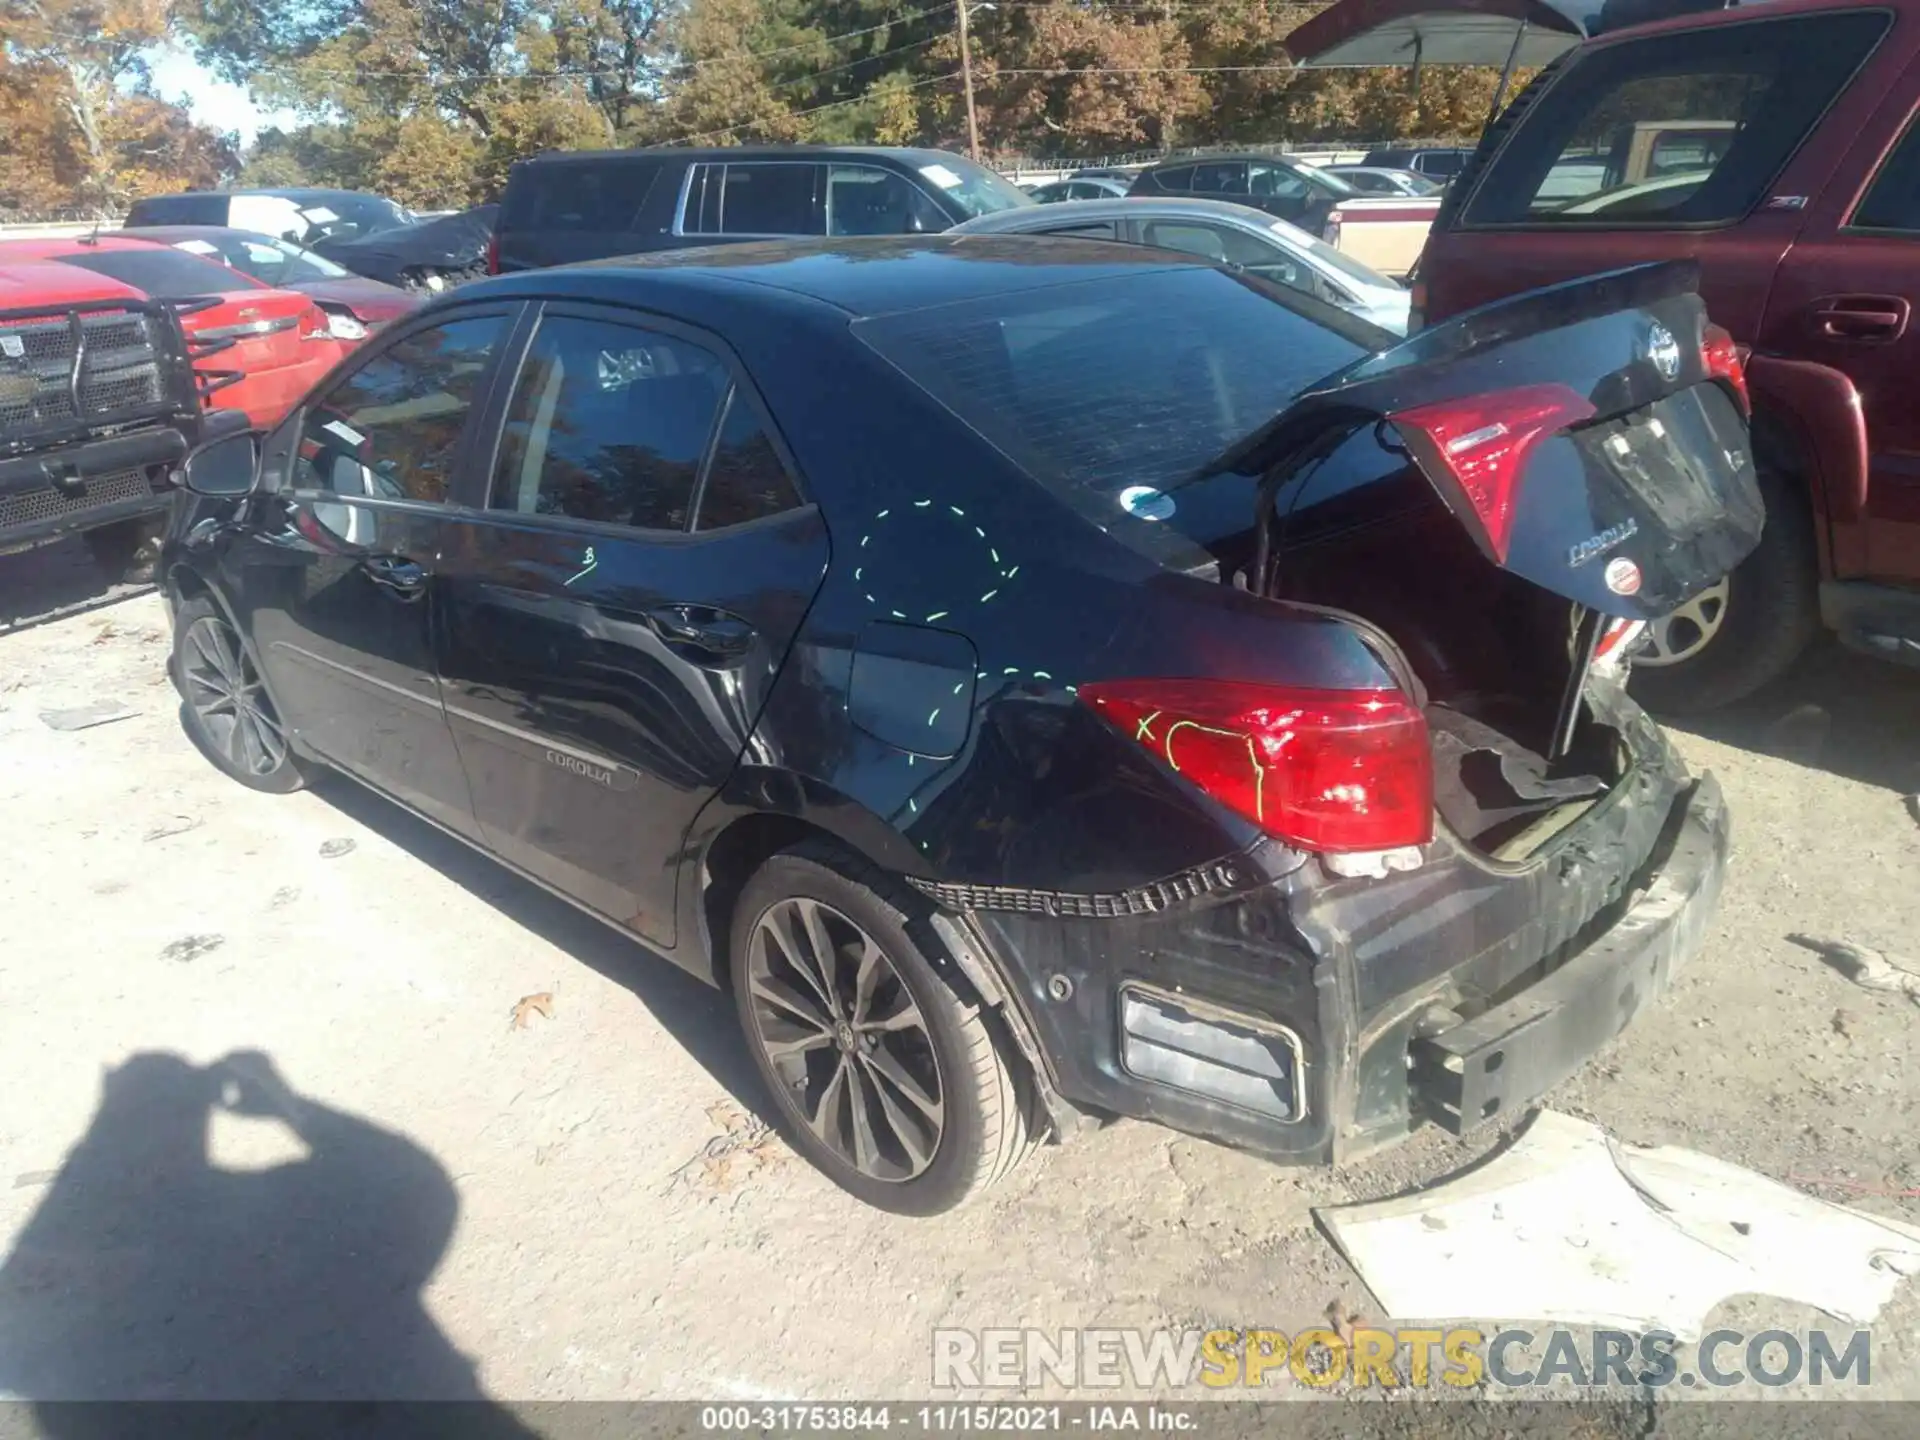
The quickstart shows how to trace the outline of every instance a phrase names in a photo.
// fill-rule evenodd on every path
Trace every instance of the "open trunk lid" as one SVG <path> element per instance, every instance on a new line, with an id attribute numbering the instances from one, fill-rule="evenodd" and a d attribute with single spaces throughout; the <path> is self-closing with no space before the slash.
<path id="1" fill-rule="evenodd" d="M 1291 32 L 1284 43 L 1289 54 L 1303 67 L 1334 68 L 1432 64 L 1496 67 L 1508 65 L 1531 68 L 1546 64 L 1599 29 L 1589 13 L 1598 8 L 1572 0 L 1339 0 Z"/>
<path id="2" fill-rule="evenodd" d="M 1706 322 L 1693 261 L 1637 267 L 1538 290 L 1469 312 L 1331 375 L 1222 457 L 1212 469 L 1261 475 L 1258 578 L 1269 589 L 1268 522 L 1331 447 L 1372 423 L 1384 447 L 1401 449 L 1491 564 L 1592 611 L 1630 621 L 1657 619 L 1728 574 L 1758 543 L 1764 518 L 1748 437 L 1743 382 L 1730 340 Z"/>

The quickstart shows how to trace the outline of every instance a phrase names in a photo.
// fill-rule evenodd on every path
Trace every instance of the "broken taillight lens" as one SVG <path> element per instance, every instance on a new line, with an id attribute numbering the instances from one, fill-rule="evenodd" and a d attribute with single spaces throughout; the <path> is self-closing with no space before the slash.
<path id="1" fill-rule="evenodd" d="M 1736 396 L 1743 410 L 1750 413 L 1751 401 L 1743 364 L 1735 341 L 1730 333 L 1721 327 L 1709 324 L 1703 330 L 1702 357 L 1709 376 L 1726 383 Z"/>
<path id="2" fill-rule="evenodd" d="M 500 275 L 500 250 L 499 237 L 497 232 L 489 236 L 486 248 L 485 257 L 486 272 L 490 275 Z"/>
<path id="3" fill-rule="evenodd" d="M 1487 551 L 1499 565 L 1506 561 L 1517 498 L 1529 456 L 1539 443 L 1567 426 L 1593 417 L 1595 406 L 1569 387 L 1558 384 L 1535 384 L 1412 408 L 1389 415 L 1415 461 L 1435 481 L 1450 477 L 1477 522 Z"/>
<path id="4" fill-rule="evenodd" d="M 1424 716 L 1407 695 L 1397 690 L 1336 690 L 1189 679 L 1095 682 L 1080 686 L 1079 700 L 1209 796 L 1297 848 L 1316 851 L 1379 851 L 1427 843 L 1433 834 L 1433 777 L 1430 741 Z"/>

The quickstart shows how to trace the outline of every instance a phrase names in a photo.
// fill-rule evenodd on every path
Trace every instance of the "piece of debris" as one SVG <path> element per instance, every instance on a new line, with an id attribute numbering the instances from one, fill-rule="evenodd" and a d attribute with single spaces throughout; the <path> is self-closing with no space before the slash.
<path id="1" fill-rule="evenodd" d="M 161 952 L 160 959 L 182 963 L 188 963 L 221 947 L 224 943 L 224 935 L 210 933 L 206 934 L 190 934 L 167 945 Z"/>
<path id="2" fill-rule="evenodd" d="M 200 827 L 203 821 L 197 817 L 177 816 L 170 820 L 148 830 L 142 837 L 144 841 L 151 842 L 189 832 Z"/>
<path id="3" fill-rule="evenodd" d="M 328 840 L 323 843 L 319 850 L 320 857 L 324 859 L 339 858 L 352 852 L 358 844 L 354 839 L 342 837 Z"/>
<path id="4" fill-rule="evenodd" d="M 55 1168 L 23 1172 L 15 1177 L 12 1188 L 17 1189 L 30 1188 L 49 1183 L 56 1179 L 59 1172 Z"/>
<path id="5" fill-rule="evenodd" d="M 709 1140 L 691 1159 L 673 1171 L 667 1189 L 702 1182 L 722 1194 L 744 1183 L 763 1168 L 780 1163 L 787 1154 L 776 1131 L 770 1124 L 722 1099 L 707 1108 L 706 1115 L 723 1132 Z"/>
<path id="6" fill-rule="evenodd" d="M 106 643 L 117 637 L 121 632 L 112 620 L 108 620 L 98 626 L 90 644 L 97 645 Z"/>
<path id="7" fill-rule="evenodd" d="M 1314 1211 L 1393 1321 L 1488 1315 L 1671 1333 L 1685 1342 L 1699 1339 L 1710 1310 L 1736 1293 L 1770 1295 L 1818 1307 L 1842 1322 L 1865 1327 L 1879 1314 L 1906 1275 L 1920 1274 L 1920 1227 L 1854 1212 L 1705 1154 L 1675 1147 L 1641 1148 L 1616 1142 L 1596 1125 L 1554 1111 L 1541 1112 L 1508 1150 L 1452 1181 L 1387 1201 Z M 1445 1220 L 1443 1231 L 1421 1223 L 1429 1215 Z"/>
<path id="8" fill-rule="evenodd" d="M 1828 941 L 1801 934 L 1792 934 L 1788 939 L 1819 954 L 1835 969 L 1862 988 L 1889 993 L 1903 994 L 1920 1005 L 1920 963 L 1846 941 Z"/>
<path id="9" fill-rule="evenodd" d="M 510 1029 L 526 1029 L 532 1017 L 535 1013 L 550 1020 L 554 1012 L 552 992 L 539 992 L 522 997 L 512 1006 L 510 1014 Z"/>
<path id="10" fill-rule="evenodd" d="M 1853 1018 L 1843 1007 L 1835 1010 L 1830 1021 L 1830 1025 L 1834 1033 L 1844 1038 L 1852 1038 L 1852 1033 L 1850 1028 Z"/>
<path id="11" fill-rule="evenodd" d="M 121 702 L 101 700 L 81 707 L 40 712 L 40 718 L 48 727 L 57 731 L 77 731 L 133 717 L 139 713 L 136 709 Z"/>
<path id="12" fill-rule="evenodd" d="M 281 909 L 295 902 L 300 896 L 301 892 L 298 887 L 288 886 L 282 886 L 275 890 L 270 898 L 269 909 Z"/>
<path id="13" fill-rule="evenodd" d="M 1351 1348 L 1356 1327 L 1364 1322 L 1364 1317 L 1350 1310 L 1341 1298 L 1337 1296 L 1326 1307 L 1325 1313 L 1331 1327 L 1346 1345 Z"/>

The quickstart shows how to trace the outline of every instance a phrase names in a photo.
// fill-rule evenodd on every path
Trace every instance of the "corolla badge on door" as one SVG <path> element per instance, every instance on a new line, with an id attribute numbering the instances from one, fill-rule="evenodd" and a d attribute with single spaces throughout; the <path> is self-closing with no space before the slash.
<path id="1" fill-rule="evenodd" d="M 1662 324 L 1655 322 L 1649 326 L 1646 343 L 1646 356 L 1660 376 L 1670 381 L 1678 378 L 1681 366 L 1681 351 L 1675 336 Z"/>

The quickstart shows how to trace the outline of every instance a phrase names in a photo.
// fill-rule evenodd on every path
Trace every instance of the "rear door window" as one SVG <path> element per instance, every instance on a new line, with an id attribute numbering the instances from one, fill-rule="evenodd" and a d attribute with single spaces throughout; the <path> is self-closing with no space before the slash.
<path id="1" fill-rule="evenodd" d="M 683 233 L 746 236 L 802 236 L 822 234 L 822 204 L 818 192 L 824 167 L 803 162 L 699 164 L 690 172 L 682 225 Z"/>
<path id="2" fill-rule="evenodd" d="M 1248 193 L 1248 165 L 1243 162 L 1215 162 L 1196 165 L 1190 187 L 1195 193 L 1208 194 L 1243 195 Z"/>
<path id="3" fill-rule="evenodd" d="M 699 495 L 695 530 L 707 531 L 745 523 L 797 507 L 802 501 L 755 408 L 737 388 L 728 399 L 726 413 Z"/>
<path id="4" fill-rule="evenodd" d="M 1463 218 L 1467 226 L 1586 224 L 1590 225 L 1703 226 L 1736 222 L 1758 205 L 1784 166 L 1888 28 L 1889 16 L 1880 10 L 1836 10 L 1798 17 L 1713 26 L 1603 47 L 1578 60 L 1545 92 L 1497 156 L 1473 195 Z"/>
<path id="5" fill-rule="evenodd" d="M 490 503 L 492 509 L 647 529 L 676 531 L 687 529 L 699 467 L 730 379 L 720 359 L 682 338 L 621 323 L 564 315 L 543 320 L 522 366 L 502 436 Z"/>
<path id="6" fill-rule="evenodd" d="M 1173 169 L 1152 172 L 1152 179 L 1161 189 L 1171 192 L 1184 192 L 1192 189 L 1195 172 L 1194 167 L 1178 167 Z"/>

